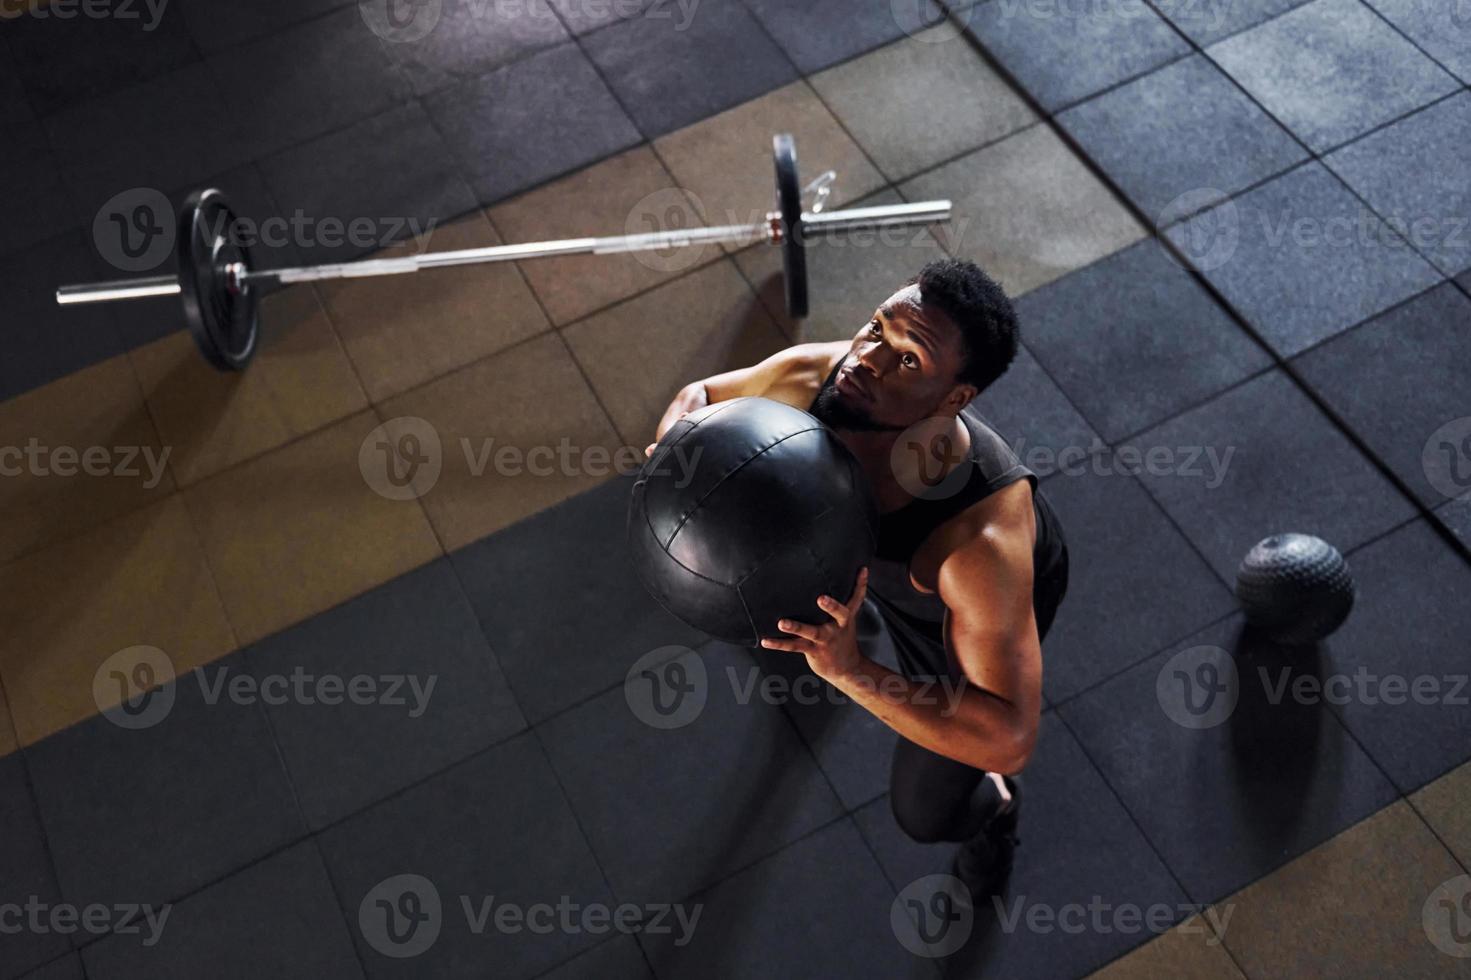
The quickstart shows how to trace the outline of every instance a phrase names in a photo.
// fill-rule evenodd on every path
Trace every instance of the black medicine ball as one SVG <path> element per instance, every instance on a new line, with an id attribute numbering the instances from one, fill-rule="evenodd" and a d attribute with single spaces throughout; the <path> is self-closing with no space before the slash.
<path id="1" fill-rule="evenodd" d="M 1292 644 L 1314 643 L 1328 636 L 1344 622 L 1352 608 L 1356 593 L 1353 578 L 1341 553 L 1329 543 L 1311 535 L 1292 533 L 1272 535 L 1258 543 L 1244 558 L 1237 575 L 1236 593 L 1249 622 L 1280 642 Z"/>
<path id="2" fill-rule="evenodd" d="M 851 595 L 859 570 L 869 563 L 876 545 L 877 511 L 865 475 L 847 447 L 819 421 L 804 411 L 765 398 L 741 398 L 699 409 L 671 427 L 641 471 L 633 491 L 627 530 L 634 565 L 649 592 L 676 617 L 718 639 L 755 646 L 761 637 L 785 636 L 775 625 L 780 618 L 820 624 L 829 618 L 815 603 L 823 593 L 845 602 Z"/>

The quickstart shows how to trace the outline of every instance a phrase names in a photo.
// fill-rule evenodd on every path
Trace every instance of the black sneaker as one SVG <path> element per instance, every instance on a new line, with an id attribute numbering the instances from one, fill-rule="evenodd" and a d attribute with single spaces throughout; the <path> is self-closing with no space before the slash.
<path id="1" fill-rule="evenodd" d="M 989 776 L 983 785 L 994 811 L 976 836 L 960 845 L 952 861 L 951 872 L 968 887 L 975 907 L 1001 892 L 1012 869 L 1014 848 L 1020 844 L 1017 830 L 1020 802 L 1019 787 L 1010 777 L 1003 777 L 1012 799 L 1003 811 L 1003 802 Z"/>

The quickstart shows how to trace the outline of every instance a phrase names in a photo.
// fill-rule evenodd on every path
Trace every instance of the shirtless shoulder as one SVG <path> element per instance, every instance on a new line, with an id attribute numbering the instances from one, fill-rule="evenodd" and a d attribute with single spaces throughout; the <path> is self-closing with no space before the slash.
<path id="1" fill-rule="evenodd" d="M 775 354 L 749 369 L 706 381 L 712 401 L 745 396 L 761 396 L 807 410 L 833 366 L 850 348 L 848 342 L 798 344 Z"/>

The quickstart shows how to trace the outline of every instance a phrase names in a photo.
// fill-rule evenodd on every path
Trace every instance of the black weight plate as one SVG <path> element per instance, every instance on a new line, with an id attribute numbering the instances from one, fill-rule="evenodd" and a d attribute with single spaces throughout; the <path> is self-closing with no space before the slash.
<path id="1" fill-rule="evenodd" d="M 212 189 L 192 193 L 179 213 L 177 253 L 179 277 L 186 321 L 197 346 L 210 364 L 222 371 L 243 371 L 255 354 L 258 338 L 258 290 L 246 285 L 239 293 L 231 290 L 225 270 L 230 263 L 241 263 L 249 270 L 252 258 L 236 227 L 237 217 L 222 192 Z"/>
<path id="2" fill-rule="evenodd" d="M 801 192 L 794 139 L 790 134 L 780 134 L 774 137 L 774 155 L 778 210 L 781 214 L 783 233 L 782 245 L 788 314 L 794 318 L 807 317 L 809 310 L 808 277 L 805 249 L 805 230 L 803 226 Z"/>

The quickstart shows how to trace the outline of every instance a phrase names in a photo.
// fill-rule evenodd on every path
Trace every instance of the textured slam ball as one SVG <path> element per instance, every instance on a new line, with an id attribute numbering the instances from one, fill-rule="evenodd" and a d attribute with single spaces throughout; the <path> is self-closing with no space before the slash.
<path id="1" fill-rule="evenodd" d="M 1236 592 L 1249 622 L 1280 642 L 1292 644 L 1314 643 L 1327 637 L 1345 621 L 1355 601 L 1355 585 L 1345 560 L 1336 548 L 1314 536 L 1291 533 L 1274 535 L 1261 541 L 1247 554 L 1238 570 Z"/>
<path id="2" fill-rule="evenodd" d="M 670 613 L 711 636 L 753 646 L 763 637 L 784 636 L 775 624 L 783 617 L 814 624 L 828 619 L 815 602 L 824 593 L 845 601 L 850 597 L 859 571 L 870 561 L 876 544 L 877 513 L 866 478 L 855 458 L 835 435 L 807 412 L 764 398 L 740 398 L 691 412 L 671 427 L 641 471 L 632 494 L 627 534 L 635 568 L 649 591 Z"/>

